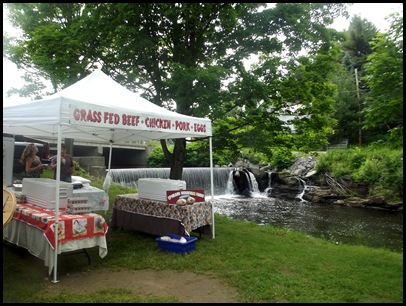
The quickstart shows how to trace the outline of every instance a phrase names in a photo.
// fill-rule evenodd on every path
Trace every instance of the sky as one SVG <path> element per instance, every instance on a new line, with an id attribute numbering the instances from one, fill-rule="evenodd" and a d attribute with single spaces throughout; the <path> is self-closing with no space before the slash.
<path id="1" fill-rule="evenodd" d="M 388 30 L 388 22 L 384 19 L 390 14 L 396 12 L 403 12 L 403 3 L 355 3 L 347 9 L 351 17 L 347 20 L 344 18 L 337 18 L 332 27 L 339 31 L 347 30 L 351 19 L 355 15 L 359 15 L 362 19 L 366 19 L 374 24 L 380 32 L 384 32 Z M 3 59 L 3 100 L 21 100 L 21 98 L 14 97 L 11 99 L 6 97 L 6 92 L 13 87 L 19 88 L 23 86 L 23 81 L 21 78 L 23 72 L 18 71 L 17 67 L 12 63 Z M 5 11 L 3 6 L 3 33 L 6 32 L 13 35 L 18 32 L 8 23 L 6 16 Z"/>

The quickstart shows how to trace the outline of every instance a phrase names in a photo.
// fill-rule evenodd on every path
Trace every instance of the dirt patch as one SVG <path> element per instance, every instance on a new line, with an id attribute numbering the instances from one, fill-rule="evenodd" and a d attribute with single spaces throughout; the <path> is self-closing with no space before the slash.
<path id="1" fill-rule="evenodd" d="M 92 271 L 61 275 L 58 283 L 48 283 L 47 292 L 57 293 L 64 292 L 90 293 L 109 288 L 113 288 L 128 289 L 135 293 L 156 296 L 166 296 L 171 295 L 177 297 L 182 303 L 236 303 L 237 293 L 235 289 L 228 286 L 214 278 L 189 272 L 139 270 L 135 271 L 131 270 L 123 269 L 119 271 L 112 271 L 108 269 L 98 269 Z"/>

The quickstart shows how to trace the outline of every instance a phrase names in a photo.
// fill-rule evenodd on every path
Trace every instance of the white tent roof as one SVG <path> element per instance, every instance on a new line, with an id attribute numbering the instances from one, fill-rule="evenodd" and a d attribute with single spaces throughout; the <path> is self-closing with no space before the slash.
<path id="1" fill-rule="evenodd" d="M 15 104 L 3 104 L 3 133 L 58 139 L 57 151 L 61 150 L 62 137 L 91 142 L 119 143 L 140 140 L 178 138 L 195 137 L 210 137 L 210 158 L 212 197 L 213 193 L 212 145 L 211 140 L 212 133 L 211 120 L 202 118 L 197 118 L 176 113 L 156 105 L 121 86 L 101 71 L 96 71 L 74 84 L 58 93 L 37 101 Z M 59 223 L 59 212 L 60 158 L 57 163 L 55 206 L 56 207 L 55 226 Z M 53 282 L 57 282 L 57 242 L 54 251 L 55 265 Z M 213 229 L 213 239 L 214 237 L 214 210 L 212 207 Z M 57 241 L 57 231 L 55 231 L 55 241 Z"/>
<path id="2" fill-rule="evenodd" d="M 197 137 L 203 137 L 212 136 L 211 120 L 182 115 L 158 106 L 123 87 L 101 71 L 97 70 L 76 83 L 57 93 L 37 101 L 15 104 L 3 104 L 3 133 L 50 138 L 58 138 L 58 125 L 61 125 L 61 132 L 63 137 L 92 142 L 120 143 L 140 140 Z"/>

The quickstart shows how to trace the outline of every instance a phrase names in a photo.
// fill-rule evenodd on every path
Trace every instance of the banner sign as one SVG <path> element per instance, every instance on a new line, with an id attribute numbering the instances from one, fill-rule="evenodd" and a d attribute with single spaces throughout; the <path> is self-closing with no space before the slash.
<path id="1" fill-rule="evenodd" d="M 82 106 L 71 104 L 70 107 L 70 124 L 75 125 L 86 125 L 98 127 L 117 128 L 124 128 L 151 131 L 158 131 L 182 133 L 189 134 L 191 133 L 202 136 L 207 135 L 211 135 L 211 127 L 210 122 L 206 119 L 185 116 L 174 113 L 173 116 L 170 114 L 162 114 L 150 115 L 124 112 L 119 110 L 112 112 L 110 108 L 94 105 L 90 105 L 86 109 Z"/>
<path id="2" fill-rule="evenodd" d="M 200 189 L 195 189 L 193 190 L 170 190 L 166 191 L 167 197 L 167 203 L 170 204 L 178 204 L 180 203 L 176 203 L 180 200 L 185 200 L 185 202 L 181 204 L 191 204 L 201 202 L 205 202 L 205 197 L 204 190 Z"/>

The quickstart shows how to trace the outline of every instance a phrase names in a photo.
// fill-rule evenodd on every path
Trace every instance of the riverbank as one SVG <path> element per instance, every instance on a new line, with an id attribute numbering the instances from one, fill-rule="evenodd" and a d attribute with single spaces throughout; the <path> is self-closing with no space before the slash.
<path id="1" fill-rule="evenodd" d="M 368 172 L 361 167 L 348 166 L 353 163 L 350 158 L 352 150 L 340 150 L 316 156 L 309 155 L 297 157 L 294 163 L 287 169 L 280 172 L 274 171 L 268 167 L 260 169 L 251 165 L 247 168 L 256 177 L 261 192 L 271 186 L 267 193 L 274 198 L 293 200 L 299 195 L 301 199 L 315 203 L 324 203 L 381 210 L 396 211 L 403 212 L 403 163 L 398 167 L 388 167 L 379 169 L 369 170 L 368 175 L 363 173 L 363 177 L 374 176 L 376 183 L 372 178 L 363 182 L 356 182 L 353 177 L 359 177 L 361 171 Z M 388 179 L 384 176 L 391 176 L 396 178 L 396 186 L 391 186 Z M 390 186 L 381 187 L 379 179 Z M 399 162 L 400 158 L 396 155 L 393 159 Z M 341 175 L 328 174 L 335 171 Z M 390 164 L 397 164 L 392 160 Z M 268 176 L 265 171 L 270 172 Z M 326 157 L 329 163 L 324 160 Z M 364 157 L 365 161 L 369 159 Z"/>

